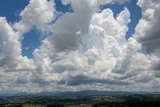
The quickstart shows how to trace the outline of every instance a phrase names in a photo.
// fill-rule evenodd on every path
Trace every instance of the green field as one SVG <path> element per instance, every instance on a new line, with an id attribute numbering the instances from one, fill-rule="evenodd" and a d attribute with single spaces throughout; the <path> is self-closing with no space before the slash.
<path id="1" fill-rule="evenodd" d="M 152 94 L 154 95 L 114 95 L 98 96 L 80 97 L 65 97 L 59 96 L 61 97 L 49 96 L 24 96 L 12 97 L 0 97 L 0 107 L 160 107 L 160 95 Z"/>

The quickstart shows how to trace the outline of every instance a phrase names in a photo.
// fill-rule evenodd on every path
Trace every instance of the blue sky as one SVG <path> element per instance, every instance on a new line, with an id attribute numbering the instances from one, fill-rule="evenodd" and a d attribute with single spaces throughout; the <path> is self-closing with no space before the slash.
<path id="1" fill-rule="evenodd" d="M 131 21 L 128 25 L 129 29 L 126 35 L 126 39 L 128 39 L 133 33 L 134 35 L 134 29 L 136 26 L 138 22 L 141 17 L 141 11 L 140 7 L 137 6 L 137 0 L 132 0 L 131 2 L 127 2 L 124 4 L 117 4 L 119 3 L 107 5 L 103 5 L 100 7 L 102 10 L 106 8 L 109 8 L 113 10 L 115 16 L 119 13 L 126 7 L 129 9 L 131 16 Z M 29 2 L 29 0 L 9 0 L 1 0 L 0 7 L 0 16 L 3 16 L 7 18 L 7 21 L 13 23 L 21 19 L 19 15 L 20 13 L 25 7 Z M 34 50 L 40 46 L 41 42 L 40 34 L 34 27 L 32 30 L 25 34 L 23 39 L 22 42 L 22 54 L 23 56 L 27 56 L 29 58 L 33 58 L 33 56 L 32 54 Z M 66 12 L 72 12 L 72 10 L 71 5 L 63 5 L 61 2 L 61 0 L 55 0 L 56 5 L 55 6 L 57 11 L 65 13 Z M 136 12 L 136 16 L 135 14 Z"/>

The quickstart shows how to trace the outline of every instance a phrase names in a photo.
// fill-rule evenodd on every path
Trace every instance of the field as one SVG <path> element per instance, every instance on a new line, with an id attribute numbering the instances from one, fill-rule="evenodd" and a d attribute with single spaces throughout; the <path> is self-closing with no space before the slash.
<path id="1" fill-rule="evenodd" d="M 15 96 L 6 97 L 8 96 L 2 96 L 0 98 L 0 107 L 160 107 L 160 95 L 154 94 L 144 95 L 140 95 L 134 94 L 136 95 L 131 95 L 125 94 L 127 95 L 114 95 L 96 96 L 87 96 L 89 97 L 83 96 L 78 97 L 72 96 L 73 97 L 53 96 Z"/>

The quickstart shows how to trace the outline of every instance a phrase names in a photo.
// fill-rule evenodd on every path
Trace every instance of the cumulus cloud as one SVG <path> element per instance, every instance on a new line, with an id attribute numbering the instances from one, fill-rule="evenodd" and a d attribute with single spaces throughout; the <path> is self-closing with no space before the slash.
<path id="1" fill-rule="evenodd" d="M 56 13 L 55 9 L 54 8 L 54 2 L 51 0 L 52 1 L 42 0 L 30 0 L 29 4 L 25 8 L 21 13 L 20 15 L 22 19 L 18 22 L 16 22 L 13 26 L 14 29 L 23 34 L 24 33 L 28 32 L 31 28 L 35 26 L 38 30 L 43 31 L 47 30 L 46 29 L 47 24 L 51 23 L 56 17 L 54 13 Z"/>
<path id="2" fill-rule="evenodd" d="M 139 22 L 139 23 L 136 28 L 135 38 L 141 43 L 146 54 L 151 54 L 149 55 L 153 57 L 154 62 L 153 65 L 152 64 L 154 70 L 158 71 L 157 72 L 156 76 L 159 75 L 160 57 L 159 53 L 160 49 L 160 31 L 159 27 L 158 27 L 160 23 L 159 24 L 160 14 L 159 15 L 160 7 L 160 2 L 157 0 L 142 0 L 138 2 L 138 4 L 142 9 L 143 14 L 142 18 Z"/>
<path id="3" fill-rule="evenodd" d="M 16 85 L 16 81 L 17 83 L 21 78 L 21 83 L 23 82 L 27 82 L 29 78 L 30 73 L 29 75 L 27 72 L 32 70 L 33 68 L 34 70 L 33 62 L 34 61 L 30 60 L 26 57 L 22 57 L 21 54 L 21 45 L 19 40 L 20 36 L 19 33 L 16 33 L 7 22 L 5 18 L 1 17 L 0 18 L 0 33 L 1 31 L 0 40 L 0 78 L 1 76 L 0 85 L 2 86 L 1 89 L 2 92 L 10 89 L 7 88 L 14 85 Z"/>
<path id="4" fill-rule="evenodd" d="M 1 66 L 2 68 L 6 68 L 5 72 L 8 68 L 9 72 L 11 67 L 13 69 L 10 71 L 14 71 L 14 69 L 23 69 L 25 70 L 25 66 L 27 70 L 27 68 L 31 68 L 31 66 L 26 63 L 30 61 L 25 57 L 22 57 L 21 54 L 21 45 L 19 39 L 20 36 L 19 33 L 16 33 L 7 22 L 6 19 L 1 17 L 0 20 L 1 25 L 0 26 L 0 32 L 2 33 L 0 39 L 1 37 L 0 41 L 1 45 L 0 46 L 1 54 L 0 52 L 1 56 Z M 22 64 L 21 66 L 21 61 L 23 64 L 23 62 L 27 64 L 28 65 L 24 65 Z M 20 67 L 23 66 L 24 66 L 24 67 Z M 28 66 L 30 67 L 27 67 Z"/>
<path id="5" fill-rule="evenodd" d="M 30 0 L 28 6 L 22 11 L 20 15 L 23 18 L 12 25 L 9 25 L 5 18 L 0 18 L 0 41 L 0 77 L 2 78 L 0 81 L 0 92 L 33 92 L 31 93 L 46 91 L 50 91 L 50 92 L 59 90 L 63 91 L 72 90 L 86 90 L 90 89 L 99 90 L 112 90 L 135 91 L 156 91 L 160 89 L 159 66 L 160 62 L 159 49 L 159 38 L 158 34 L 160 30 L 158 30 L 159 20 L 158 22 L 159 16 L 158 12 L 159 10 L 159 0 L 139 0 L 138 4 L 142 9 L 143 15 L 135 30 L 135 34 L 127 40 L 125 37 L 128 30 L 128 23 L 130 23 L 130 11 L 125 7 L 115 18 L 112 9 L 105 9 L 101 12 L 99 12 L 99 5 L 108 4 L 118 2 L 122 3 L 126 1 L 124 0 L 62 0 L 62 4 L 72 4 L 73 12 L 64 14 L 56 20 L 55 19 L 57 13 L 54 7 L 54 1 L 42 0 Z M 26 33 L 32 29 L 32 27 L 36 27 L 39 31 L 51 32 L 51 35 L 42 40 L 41 46 L 34 51 L 34 59 L 29 59 L 21 54 L 21 40 L 24 33 Z M 141 51 L 146 50 L 145 53 Z"/>
<path id="6" fill-rule="evenodd" d="M 99 8 L 96 7 L 100 6 L 100 4 L 104 2 L 106 3 L 110 3 L 112 1 L 110 0 L 99 0 L 101 1 L 95 0 L 91 0 L 93 1 L 87 0 L 77 0 L 79 1 L 71 0 L 63 0 L 61 1 L 65 4 L 71 4 L 74 11 L 73 13 L 69 13 L 65 14 L 60 18 L 58 20 L 53 26 L 54 37 L 52 38 L 55 45 L 55 48 L 57 48 L 57 50 L 71 49 L 75 49 L 80 46 L 79 45 L 81 41 L 80 42 L 80 38 L 82 38 L 82 36 L 88 32 L 88 29 L 91 18 L 94 12 Z M 63 45 L 62 43 L 63 41 Z"/>
<path id="7" fill-rule="evenodd" d="M 145 0 L 147 1 L 142 0 L 138 2 L 138 5 L 141 6 L 141 7 L 143 11 L 143 16 L 138 25 L 136 29 L 137 29 L 136 36 L 136 37 L 142 44 L 146 50 L 147 53 L 151 53 L 155 51 L 158 51 L 160 48 L 160 30 L 158 26 L 159 26 L 160 22 L 159 23 L 160 15 L 159 13 L 160 9 L 160 2 L 157 0 Z"/>

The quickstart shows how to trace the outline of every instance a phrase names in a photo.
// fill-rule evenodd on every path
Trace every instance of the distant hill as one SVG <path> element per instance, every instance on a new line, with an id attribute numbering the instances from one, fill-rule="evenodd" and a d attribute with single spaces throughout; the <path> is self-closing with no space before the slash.
<path id="1" fill-rule="evenodd" d="M 71 92 L 73 91 L 64 92 L 54 93 L 55 96 L 97 96 L 110 95 L 114 95 L 127 94 L 131 94 L 128 92 L 114 91 L 104 91 L 90 90 L 84 90 L 86 91 L 81 91 Z"/>
<path id="2" fill-rule="evenodd" d="M 70 97 L 68 96 L 78 97 L 93 96 L 98 96 L 113 95 L 125 95 L 138 94 L 143 95 L 144 93 L 144 95 L 148 94 L 146 95 L 151 94 L 160 94 L 159 92 L 132 92 L 116 91 L 104 91 L 90 90 L 87 90 L 83 91 L 74 91 L 76 92 L 72 91 L 67 91 L 63 92 L 59 91 L 55 92 L 49 92 L 33 93 L 6 93 L 0 94 L 0 96 L 63 96 Z"/>

